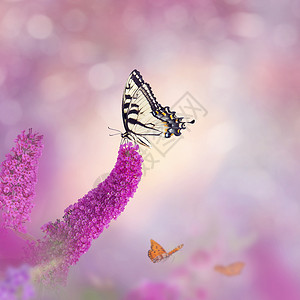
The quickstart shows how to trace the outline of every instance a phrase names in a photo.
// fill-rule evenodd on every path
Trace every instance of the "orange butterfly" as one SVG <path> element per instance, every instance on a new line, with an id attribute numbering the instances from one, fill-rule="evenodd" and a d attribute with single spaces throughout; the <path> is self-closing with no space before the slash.
<path id="1" fill-rule="evenodd" d="M 244 267 L 245 265 L 245 263 L 241 262 L 236 262 L 227 266 L 217 265 L 214 268 L 214 270 L 224 275 L 228 276 L 232 276 L 239 275 Z"/>
<path id="2" fill-rule="evenodd" d="M 169 252 L 166 252 L 163 247 L 153 240 L 152 239 L 150 240 L 151 244 L 151 250 L 148 251 L 148 255 L 152 262 L 154 263 L 159 262 L 167 258 L 179 250 L 183 247 L 183 244 L 180 245 L 175 248 Z"/>

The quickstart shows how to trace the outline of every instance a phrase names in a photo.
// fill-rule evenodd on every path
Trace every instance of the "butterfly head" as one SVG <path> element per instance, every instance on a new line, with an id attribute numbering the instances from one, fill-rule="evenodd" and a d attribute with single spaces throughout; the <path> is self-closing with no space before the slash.
<path id="1" fill-rule="evenodd" d="M 151 144 L 147 138 L 142 136 L 140 136 L 133 134 L 130 132 L 123 132 L 125 133 L 121 133 L 122 141 L 121 143 L 126 143 L 128 140 L 134 142 L 136 144 L 138 144 L 146 147 L 151 148 Z"/>
<path id="2" fill-rule="evenodd" d="M 126 143 L 128 139 L 129 140 L 133 142 L 136 143 L 135 137 L 129 132 L 123 132 L 125 133 L 121 133 L 122 143 Z"/>
<path id="3" fill-rule="evenodd" d="M 121 133 L 121 137 L 122 139 L 129 138 L 128 132 L 123 132 L 125 133 Z"/>

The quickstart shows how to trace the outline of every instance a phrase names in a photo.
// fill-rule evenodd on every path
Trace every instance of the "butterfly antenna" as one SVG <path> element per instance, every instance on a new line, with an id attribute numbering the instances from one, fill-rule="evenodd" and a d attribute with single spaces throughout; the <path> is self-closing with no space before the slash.
<path id="1" fill-rule="evenodd" d="M 195 123 L 195 119 L 194 119 L 190 121 L 185 121 L 185 123 L 194 124 Z M 187 117 L 186 119 L 191 119 Z"/>
<path id="2" fill-rule="evenodd" d="M 116 135 L 121 134 L 123 133 L 119 130 L 108 127 L 108 129 L 119 132 L 114 134 L 109 134 L 109 136 L 113 136 Z"/>

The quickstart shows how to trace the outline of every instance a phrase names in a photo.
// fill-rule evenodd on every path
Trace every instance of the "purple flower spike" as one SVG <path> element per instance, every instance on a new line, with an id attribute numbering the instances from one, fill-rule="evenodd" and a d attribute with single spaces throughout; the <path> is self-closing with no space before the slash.
<path id="1" fill-rule="evenodd" d="M 25 222 L 30 221 L 30 214 L 34 205 L 33 200 L 35 196 L 35 186 L 37 179 L 38 160 L 42 153 L 43 145 L 41 141 L 43 136 L 36 133 L 32 134 L 32 129 L 29 129 L 29 133 L 25 135 L 25 130 L 20 134 L 15 141 L 16 145 L 11 150 L 12 154 L 7 154 L 6 159 L 2 164 L 2 169 L 0 173 L 0 208 L 2 211 L 3 222 L 2 226 L 6 228 L 11 228 L 18 231 L 26 232 L 24 225 Z"/>
<path id="2" fill-rule="evenodd" d="M 32 245 L 31 250 L 31 255 L 34 259 L 33 262 L 44 266 L 45 273 L 41 279 L 46 279 L 50 281 L 45 284 L 65 283 L 69 267 L 77 262 L 82 254 L 84 254 L 90 248 L 92 240 L 98 238 L 104 229 L 108 227 L 112 219 L 116 219 L 125 208 L 126 205 L 135 192 L 142 175 L 142 156 L 137 151 L 139 146 L 134 146 L 130 143 L 120 146 L 117 161 L 115 166 L 106 180 L 90 191 L 82 198 L 72 205 L 65 209 L 65 213 L 62 220 L 58 220 L 54 223 L 50 222 L 41 228 L 46 233 L 43 239 Z M 49 269 L 49 265 L 54 266 Z"/>

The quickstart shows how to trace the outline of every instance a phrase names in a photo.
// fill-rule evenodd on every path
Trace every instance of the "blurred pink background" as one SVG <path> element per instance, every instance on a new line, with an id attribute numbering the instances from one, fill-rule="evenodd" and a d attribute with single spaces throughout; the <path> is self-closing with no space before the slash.
<path id="1" fill-rule="evenodd" d="M 31 234 L 41 238 L 40 228 L 44 223 L 62 217 L 64 209 L 86 193 L 110 172 L 116 161 L 120 137 L 109 137 L 108 126 L 122 130 L 121 99 L 125 83 L 130 72 L 136 68 L 150 84 L 159 102 L 174 107 L 178 114 L 196 118 L 196 123 L 183 133 L 183 138 L 164 155 L 162 145 L 153 148 L 150 154 L 156 163 L 147 162 L 147 171 L 139 185 L 139 189 L 122 214 L 93 244 L 91 248 L 71 270 L 67 287 L 52 294 L 45 293 L 42 299 L 123 299 L 133 291 L 155 281 L 174 287 L 180 299 L 263 300 L 300 299 L 300 221 L 299 200 L 300 60 L 299 47 L 300 1 L 201 0 L 177 1 L 123 1 L 89 0 L 34 1 L 2 0 L 0 7 L 0 160 L 4 160 L 18 133 L 30 127 L 44 135 L 45 147 L 40 162 L 36 202 L 28 229 Z M 147 256 L 151 237 L 169 250 L 184 242 L 184 247 L 165 263 L 153 264 Z M 235 261 L 245 261 L 245 268 L 239 276 L 229 278 L 214 271 L 215 264 L 229 264 Z M 193 114 L 186 92 L 191 96 L 198 110 Z M 205 116 L 199 105 L 208 112 Z"/>

